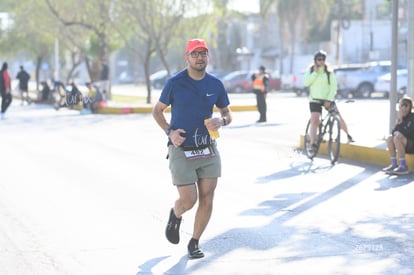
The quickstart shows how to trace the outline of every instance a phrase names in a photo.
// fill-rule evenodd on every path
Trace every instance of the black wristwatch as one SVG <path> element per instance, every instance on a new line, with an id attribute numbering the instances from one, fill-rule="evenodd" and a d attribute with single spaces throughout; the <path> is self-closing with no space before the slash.
<path id="1" fill-rule="evenodd" d="M 173 129 L 170 127 L 166 129 L 165 132 L 168 137 L 170 133 Z"/>

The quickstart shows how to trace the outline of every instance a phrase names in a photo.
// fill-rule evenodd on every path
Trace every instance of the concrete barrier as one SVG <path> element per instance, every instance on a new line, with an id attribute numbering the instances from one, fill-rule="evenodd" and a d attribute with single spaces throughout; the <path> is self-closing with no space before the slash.
<path id="1" fill-rule="evenodd" d="M 343 158 L 362 162 L 369 163 L 381 166 L 388 166 L 390 163 L 390 159 L 388 151 L 380 148 L 369 147 L 345 143 L 341 143 L 340 152 L 340 158 Z M 414 154 L 406 154 L 406 159 L 409 170 L 414 170 Z M 326 155 L 328 154 L 328 142 L 322 142 L 318 153 Z M 303 150 L 304 148 L 304 137 L 302 134 L 299 139 L 299 148 Z"/>
<path id="2" fill-rule="evenodd" d="M 148 106 L 132 107 L 115 107 L 107 106 L 99 108 L 96 112 L 96 113 L 101 114 L 121 114 L 142 113 L 151 113 L 152 111 L 153 106 L 151 105 L 146 105 Z M 257 110 L 257 109 L 256 105 L 235 105 L 230 107 L 233 113 L 234 112 L 249 111 L 253 111 Z M 213 109 L 216 113 L 219 110 L 216 108 Z M 170 108 L 167 108 L 166 112 L 170 112 Z"/>

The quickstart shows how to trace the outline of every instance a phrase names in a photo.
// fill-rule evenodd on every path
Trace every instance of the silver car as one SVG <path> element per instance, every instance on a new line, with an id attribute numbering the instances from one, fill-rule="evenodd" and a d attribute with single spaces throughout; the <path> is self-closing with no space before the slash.
<path id="1" fill-rule="evenodd" d="M 375 93 L 383 94 L 384 97 L 387 98 L 389 97 L 391 88 L 391 73 L 387 73 L 378 77 L 374 87 Z M 406 92 L 408 73 L 407 69 L 398 69 L 397 72 L 397 92 L 398 98 L 403 97 Z"/>

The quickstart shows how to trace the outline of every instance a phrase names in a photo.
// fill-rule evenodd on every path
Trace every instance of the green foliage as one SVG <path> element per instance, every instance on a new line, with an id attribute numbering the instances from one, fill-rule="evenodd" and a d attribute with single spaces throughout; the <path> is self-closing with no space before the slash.
<path id="1" fill-rule="evenodd" d="M 248 15 L 235 11 L 226 9 L 231 0 L 209 0 L 205 1 L 191 0 L 31 0 L 1 0 L 0 7 L 5 11 L 9 12 L 14 22 L 11 31 L 0 33 L 0 49 L 2 54 L 15 55 L 24 54 L 34 59 L 40 56 L 53 59 L 55 38 L 59 39 L 62 57 L 68 53 L 79 58 L 86 57 L 95 61 L 107 56 L 115 50 L 127 45 L 136 63 L 133 67 L 143 66 L 148 73 L 151 61 L 155 59 L 161 62 L 167 69 L 171 66 L 180 67 L 185 65 L 182 54 L 187 40 L 194 37 L 205 38 L 212 49 L 221 55 L 213 62 L 222 68 L 226 67 L 231 69 L 236 62 L 234 54 L 236 49 L 243 46 L 243 25 Z M 280 31 L 281 51 L 299 42 L 305 43 L 329 40 L 331 21 L 336 20 L 351 20 L 363 18 L 364 0 L 260 0 L 260 15 L 263 21 L 277 25 Z M 390 1 L 384 0 L 383 4 L 376 10 L 386 18 L 390 12 Z M 400 0 L 400 4 L 408 1 Z"/>

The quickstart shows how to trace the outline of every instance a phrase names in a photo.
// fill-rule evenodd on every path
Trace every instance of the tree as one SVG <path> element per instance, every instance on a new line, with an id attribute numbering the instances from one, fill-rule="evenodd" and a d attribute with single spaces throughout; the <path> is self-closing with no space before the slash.
<path id="1" fill-rule="evenodd" d="M 86 1 L 82 0 L 45 0 L 46 3 L 52 15 L 58 19 L 64 27 L 79 27 L 90 31 L 96 38 L 98 43 L 99 61 L 108 63 L 110 50 L 110 39 L 116 40 L 116 37 L 110 35 L 112 30 L 110 22 L 111 15 L 115 2 L 110 0 L 90 0 Z M 92 78 L 97 74 L 92 72 L 91 74 L 92 82 L 97 80 Z M 112 97 L 109 89 L 107 97 L 109 99 Z M 87 63 L 88 68 L 91 68 L 89 63 Z"/>
<path id="2" fill-rule="evenodd" d="M 13 24 L 11 25 L 6 37 L 2 37 L 2 41 L 3 51 L 16 56 L 21 56 L 26 60 L 32 60 L 35 64 L 35 78 L 37 85 L 37 90 L 39 85 L 39 80 L 41 77 L 46 78 L 49 76 L 40 76 L 40 70 L 42 63 L 47 62 L 51 52 L 53 52 L 53 42 L 58 32 L 56 32 L 56 21 L 48 15 L 47 11 L 43 2 L 35 3 L 32 1 L 23 0 L 16 4 L 7 6 L 7 11 L 12 20 Z"/>
<path id="3" fill-rule="evenodd" d="M 130 0 L 124 0 L 117 3 L 114 14 L 111 22 L 118 33 L 137 57 L 138 60 L 143 63 L 147 90 L 147 103 L 151 103 L 150 63 L 152 58 L 157 55 L 168 72 L 170 73 L 170 66 L 166 57 L 171 46 L 178 41 L 182 44 L 182 40 L 186 41 L 184 33 L 188 34 L 192 32 L 200 34 L 203 24 L 206 20 L 206 16 L 192 17 L 190 22 L 185 16 L 191 11 L 197 11 L 198 1 L 192 0 L 141 0 L 138 5 L 136 1 Z M 194 25 L 198 26 L 197 32 L 194 32 Z"/>
<path id="4" fill-rule="evenodd" d="M 270 11 L 276 10 L 280 35 L 280 40 L 282 44 L 281 51 L 283 54 L 285 51 L 285 45 L 286 45 L 289 57 L 290 55 L 289 73 L 292 73 L 294 61 L 295 47 L 298 38 L 303 42 L 307 41 L 310 29 L 315 25 L 320 30 L 323 28 L 327 21 L 332 6 L 334 1 L 330 0 L 316 0 L 312 1 L 304 0 L 291 0 L 287 1 L 281 0 L 260 0 L 260 13 L 263 18 L 267 16 Z"/>

